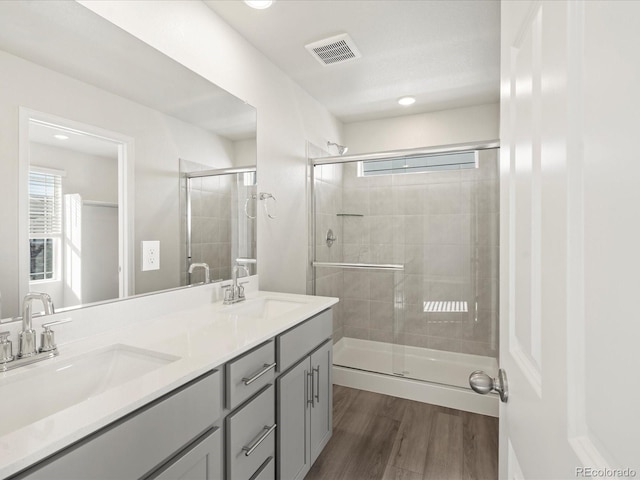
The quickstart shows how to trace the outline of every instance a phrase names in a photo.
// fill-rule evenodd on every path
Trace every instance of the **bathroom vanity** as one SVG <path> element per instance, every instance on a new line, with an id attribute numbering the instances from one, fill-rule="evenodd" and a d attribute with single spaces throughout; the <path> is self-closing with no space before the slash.
<path id="1" fill-rule="evenodd" d="M 60 345 L 60 357 L 0 375 L 0 392 L 6 399 L 14 385 L 20 395 L 33 379 L 52 377 L 68 389 L 52 383 L 51 411 L 0 429 L 0 478 L 21 479 L 103 479 L 107 478 L 182 479 L 234 479 L 303 478 L 332 434 L 332 385 L 332 312 L 333 298 L 249 291 L 246 302 L 232 306 L 209 300 L 202 305 L 134 321 L 134 325 L 103 332 Z M 165 296 L 184 297 L 183 304 L 194 304 L 185 297 L 217 298 L 218 293 L 213 285 L 131 300 L 131 312 L 139 311 L 151 299 L 171 303 Z M 56 389 L 70 393 L 55 406 Z M 30 410 L 42 405 L 23 405 Z M 61 326 L 58 337 L 65 337 Z M 16 400 L 14 410 L 22 408 Z M 92 377 L 104 377 L 92 383 Z M 84 396 L 73 389 L 84 390 Z"/>

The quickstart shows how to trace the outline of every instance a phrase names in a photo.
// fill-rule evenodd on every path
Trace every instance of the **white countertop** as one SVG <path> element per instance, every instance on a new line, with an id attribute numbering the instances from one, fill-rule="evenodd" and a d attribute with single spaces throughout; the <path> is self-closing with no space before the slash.
<path id="1" fill-rule="evenodd" d="M 298 302 L 301 306 L 267 321 L 230 314 L 234 307 L 210 302 L 165 314 L 159 314 L 154 318 L 109 330 L 63 344 L 59 347 L 60 355 L 55 358 L 0 374 L 0 396 L 11 396 L 11 383 L 31 371 L 58 363 L 62 366 L 77 357 L 117 344 L 140 348 L 178 357 L 179 359 L 137 378 L 31 424 L 0 437 L 0 478 L 5 478 L 25 468 L 205 373 L 337 303 L 335 298 L 255 291 L 247 293 L 247 302 L 262 297 Z M 0 419 L 12 412 L 2 411 Z M 22 406 L 16 399 L 15 410 Z"/>

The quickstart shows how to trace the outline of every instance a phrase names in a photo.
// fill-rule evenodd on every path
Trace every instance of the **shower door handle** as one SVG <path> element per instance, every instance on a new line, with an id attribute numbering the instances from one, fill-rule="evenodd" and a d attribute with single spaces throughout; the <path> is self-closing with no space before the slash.
<path id="1" fill-rule="evenodd" d="M 502 402 L 506 403 L 508 399 L 508 385 L 506 373 L 503 369 L 499 369 L 497 378 L 492 378 L 483 371 L 478 370 L 471 373 L 469 380 L 469 384 L 474 391 L 483 395 L 493 391 L 498 393 Z"/>

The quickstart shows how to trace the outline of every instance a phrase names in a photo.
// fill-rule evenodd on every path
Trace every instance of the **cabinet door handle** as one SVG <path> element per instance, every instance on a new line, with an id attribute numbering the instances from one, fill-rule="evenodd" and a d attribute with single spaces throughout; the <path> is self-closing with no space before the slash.
<path id="1" fill-rule="evenodd" d="M 242 447 L 242 451 L 244 451 L 246 456 L 251 455 L 260 444 L 276 429 L 277 425 L 275 423 L 271 426 L 264 426 L 262 435 L 261 433 L 258 438 L 252 442 L 252 444 Z"/>
<path id="2" fill-rule="evenodd" d="M 313 408 L 314 405 L 315 407 L 314 400 L 314 395 L 313 391 L 314 387 L 313 375 L 314 377 L 313 371 L 309 372 L 305 371 L 306 376 L 307 388 L 307 404 L 311 404 Z"/>
<path id="3" fill-rule="evenodd" d="M 314 405 L 315 407 L 315 402 L 320 403 L 320 364 L 316 367 L 312 368 L 313 372 L 314 379 L 318 378 L 316 379 L 317 384 L 317 390 L 314 382 L 314 401 L 315 399 Z M 317 376 L 316 378 L 316 374 L 317 372 Z"/>
<path id="4" fill-rule="evenodd" d="M 277 363 L 275 362 L 271 364 L 263 364 L 263 369 L 258 372 L 252 376 L 250 377 L 246 377 L 242 378 L 242 380 L 245 386 L 249 385 L 265 374 L 272 369 L 276 367 Z"/>

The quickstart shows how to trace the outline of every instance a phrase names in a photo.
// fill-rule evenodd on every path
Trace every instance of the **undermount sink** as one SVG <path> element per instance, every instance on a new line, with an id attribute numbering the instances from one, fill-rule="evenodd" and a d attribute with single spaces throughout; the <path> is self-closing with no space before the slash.
<path id="1" fill-rule="evenodd" d="M 227 307 L 229 312 L 235 315 L 266 319 L 276 318 L 300 307 L 306 303 L 293 300 L 289 300 L 270 298 L 255 298 L 257 299 L 246 300 L 241 303 Z"/>
<path id="2" fill-rule="evenodd" d="M 0 436 L 13 431 L 89 399 L 179 359 L 179 357 L 124 345 L 116 344 L 100 350 L 75 357 L 67 361 L 57 362 L 49 364 L 43 363 L 34 368 L 29 368 L 16 375 L 0 380 L 0 386 L 4 392 L 0 397 L 0 412 L 4 412 L 0 428 Z"/>

